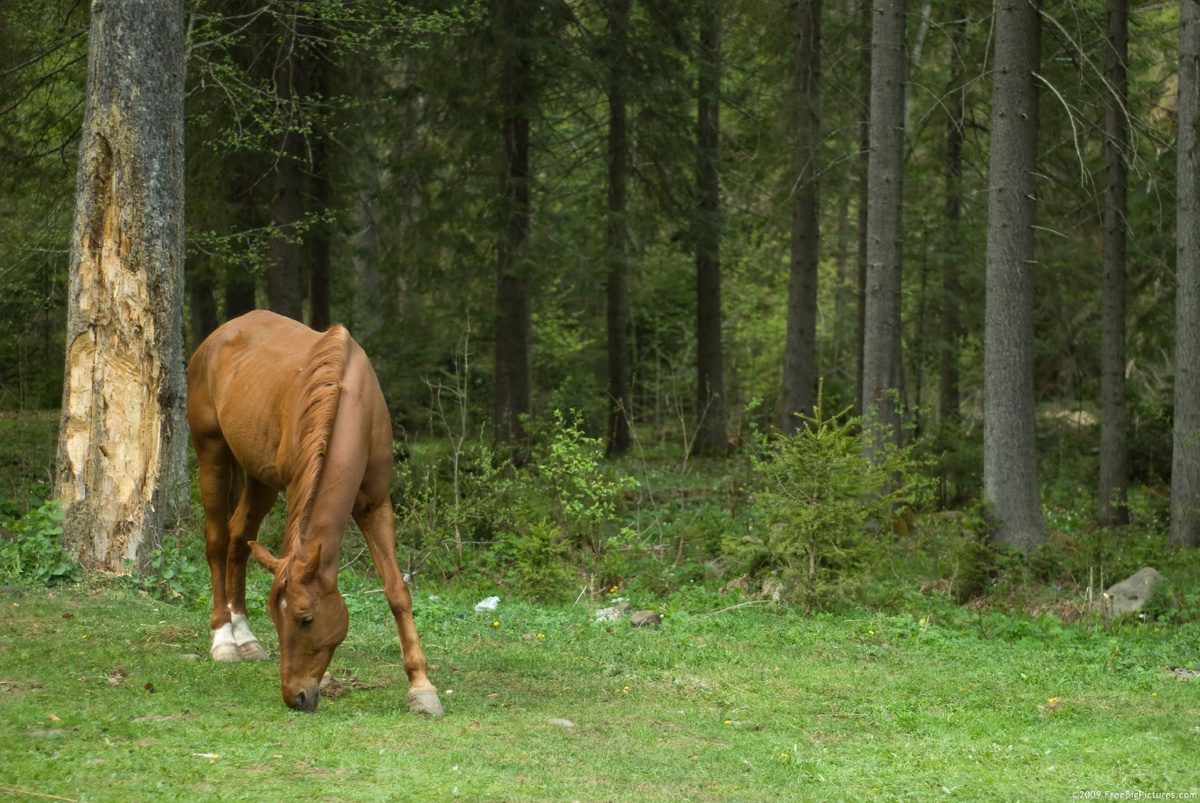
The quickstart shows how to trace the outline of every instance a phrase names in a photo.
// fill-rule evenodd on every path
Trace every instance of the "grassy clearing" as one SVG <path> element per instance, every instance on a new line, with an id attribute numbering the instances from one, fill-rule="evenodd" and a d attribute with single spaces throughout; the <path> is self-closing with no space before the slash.
<path id="1" fill-rule="evenodd" d="M 498 615 L 475 614 L 471 598 L 417 593 L 417 620 L 448 715 L 438 721 L 408 716 L 397 640 L 381 594 L 351 593 L 351 634 L 334 659 L 335 674 L 360 681 L 344 698 L 324 700 L 314 716 L 290 712 L 280 702 L 275 664 L 214 665 L 207 660 L 206 614 L 111 586 L 60 590 L 32 588 L 0 596 L 0 795 L 25 791 L 87 801 L 260 799 L 383 800 L 433 799 L 506 800 L 921 800 L 952 796 L 970 800 L 1064 799 L 1077 790 L 1192 792 L 1200 783 L 1193 759 L 1200 744 L 1200 684 L 1171 678 L 1166 667 L 1197 663 L 1200 625 L 1132 626 L 1091 634 L 1053 619 L 1009 618 L 1007 630 L 989 638 L 992 623 L 933 599 L 925 619 L 858 612 L 810 618 L 748 606 L 707 616 L 678 612 L 657 632 L 593 623 L 583 606 L 543 608 L 503 601 Z M 257 631 L 273 653 L 274 629 L 259 617 Z"/>

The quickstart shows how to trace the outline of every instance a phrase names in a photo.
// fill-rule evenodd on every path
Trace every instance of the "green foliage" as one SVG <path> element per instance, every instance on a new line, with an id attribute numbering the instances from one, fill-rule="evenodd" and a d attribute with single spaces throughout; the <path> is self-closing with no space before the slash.
<path id="1" fill-rule="evenodd" d="M 928 484 L 915 473 L 911 446 L 877 448 L 875 460 L 867 452 L 869 435 L 858 430 L 858 419 L 824 415 L 819 403 L 794 435 L 780 435 L 772 450 L 759 464 L 764 486 L 755 499 L 764 512 L 768 527 L 761 535 L 726 540 L 726 549 L 754 575 L 777 571 L 792 596 L 804 602 L 807 611 L 821 601 L 852 598 L 869 580 L 870 572 L 884 553 L 892 537 L 888 524 L 902 507 L 916 503 Z"/>
<path id="2" fill-rule="evenodd" d="M 516 581 L 517 592 L 525 599 L 545 603 L 559 602 L 570 590 L 575 575 L 570 568 L 567 544 L 559 527 L 550 521 L 544 519 L 519 534 L 504 533 L 495 548 L 508 556 Z"/>
<path id="3" fill-rule="evenodd" d="M 572 410 L 570 422 L 556 408 L 548 425 L 548 441 L 544 449 L 535 453 L 530 471 L 521 477 L 520 486 L 536 501 L 540 496 L 548 505 L 551 517 L 576 546 L 584 548 L 599 559 L 613 539 L 623 534 L 612 532 L 612 523 L 623 494 L 638 488 L 638 480 L 629 476 L 609 477 L 603 463 L 603 441 L 589 437 L 583 432 L 579 416 Z"/>
<path id="4" fill-rule="evenodd" d="M 10 579 L 22 578 L 52 585 L 65 582 L 79 583 L 82 579 L 82 571 L 71 554 L 60 546 L 62 512 L 58 503 L 51 500 L 21 515 L 9 501 L 0 504 L 0 576 Z"/>
<path id="5" fill-rule="evenodd" d="M 189 533 L 175 533 L 164 537 L 161 547 L 152 551 L 149 565 L 150 571 L 135 575 L 136 582 L 143 590 L 154 593 L 161 599 L 178 601 L 193 607 L 202 607 L 210 602 L 210 575 L 203 554 L 203 539 Z"/>

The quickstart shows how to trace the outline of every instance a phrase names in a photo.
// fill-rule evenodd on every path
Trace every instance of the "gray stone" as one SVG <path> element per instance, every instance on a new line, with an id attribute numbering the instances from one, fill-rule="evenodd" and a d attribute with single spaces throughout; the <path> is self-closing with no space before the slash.
<path id="1" fill-rule="evenodd" d="M 621 608 L 617 606 L 600 609 L 595 612 L 595 621 L 612 621 L 619 620 L 622 616 L 624 612 Z"/>
<path id="2" fill-rule="evenodd" d="M 568 719 L 562 718 L 553 718 L 548 720 L 549 724 L 559 725 L 565 727 L 576 727 L 575 723 Z"/>
<path id="3" fill-rule="evenodd" d="M 1150 597 L 1155 584 L 1163 581 L 1161 574 L 1151 567 L 1145 567 L 1126 579 L 1110 587 L 1099 602 L 1105 609 L 1106 614 L 1115 617 L 1128 613 L 1139 611 Z"/>
<path id="4" fill-rule="evenodd" d="M 641 627 L 652 626 L 657 630 L 660 626 L 662 619 L 661 615 L 657 612 L 652 610 L 645 610 L 637 613 L 632 616 L 630 621 L 632 627 Z"/>

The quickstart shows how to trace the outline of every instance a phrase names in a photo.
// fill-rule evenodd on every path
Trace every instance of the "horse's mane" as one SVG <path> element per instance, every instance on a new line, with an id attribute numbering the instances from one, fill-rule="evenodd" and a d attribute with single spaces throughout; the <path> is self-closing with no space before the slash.
<path id="1" fill-rule="evenodd" d="M 293 453 L 293 480 L 289 487 L 294 493 L 294 499 L 289 499 L 285 539 L 294 550 L 306 532 L 313 507 L 337 413 L 343 378 L 351 340 L 347 330 L 339 325 L 333 325 L 313 347 L 302 375 L 296 401 L 298 412 Z"/>

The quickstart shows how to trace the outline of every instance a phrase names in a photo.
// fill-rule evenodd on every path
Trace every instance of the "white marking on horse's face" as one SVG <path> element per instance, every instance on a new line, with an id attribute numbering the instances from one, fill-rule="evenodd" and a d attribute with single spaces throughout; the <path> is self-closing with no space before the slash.
<path id="1" fill-rule="evenodd" d="M 287 607 L 287 601 L 285 598 L 281 598 L 280 603 L 281 610 L 282 609 L 286 609 Z"/>

